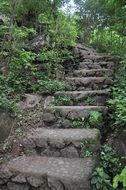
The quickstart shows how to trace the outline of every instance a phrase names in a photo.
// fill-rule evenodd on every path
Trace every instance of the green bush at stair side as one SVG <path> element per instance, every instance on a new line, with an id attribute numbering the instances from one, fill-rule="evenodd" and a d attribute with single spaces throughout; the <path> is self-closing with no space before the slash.
<path id="1" fill-rule="evenodd" d="M 100 155 L 100 166 L 102 166 L 104 168 L 105 172 L 112 176 L 113 178 L 115 174 L 120 172 L 120 171 L 122 167 L 121 163 L 116 153 L 111 146 L 110 146 L 106 144 L 103 146 L 102 147 Z"/>
<path id="2" fill-rule="evenodd" d="M 116 74 L 115 83 L 114 87 L 112 89 L 112 98 L 107 102 L 109 102 L 110 114 L 110 118 L 111 122 L 110 125 L 111 125 L 113 130 L 116 132 L 125 127 L 126 123 L 126 59 L 123 60 L 118 66 L 118 70 Z"/>
<path id="3" fill-rule="evenodd" d="M 121 190 L 125 190 L 126 188 L 126 166 L 125 166 L 119 175 L 116 175 L 113 180 L 113 188 L 116 189 Z"/>
<path id="4" fill-rule="evenodd" d="M 91 184 L 93 188 L 93 190 L 112 190 L 113 188 L 112 183 L 113 177 L 114 179 L 114 182 L 115 188 L 117 184 L 118 186 L 118 181 L 120 178 L 114 177 L 115 175 L 121 172 L 122 166 L 120 161 L 116 153 L 110 145 L 104 144 L 106 145 L 102 146 L 100 154 L 100 160 L 99 165 L 94 171 L 91 178 Z M 124 189 L 119 189 L 122 190 Z"/>
<path id="5" fill-rule="evenodd" d="M 101 167 L 99 167 L 97 168 L 96 169 L 93 173 L 92 176 L 91 183 L 93 190 L 112 190 L 112 186 L 109 184 L 111 184 L 110 181 L 110 176 L 103 171 L 105 170 Z"/>

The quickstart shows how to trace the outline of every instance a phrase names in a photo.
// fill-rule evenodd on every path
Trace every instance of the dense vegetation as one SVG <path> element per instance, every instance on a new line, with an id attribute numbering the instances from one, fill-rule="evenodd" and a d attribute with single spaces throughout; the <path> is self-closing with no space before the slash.
<path id="1" fill-rule="evenodd" d="M 70 49 L 75 43 L 77 35 L 77 30 L 76 25 L 74 21 L 70 16 L 59 10 L 59 8 L 66 2 L 60 1 L 44 1 L 44 2 L 36 0 L 36 1 L 31 0 L 26 2 L 25 0 L 15 1 L 6 0 L 2 0 L 0 5 L 0 9 L 2 16 L 0 28 L 0 47 L 1 51 L 0 55 L 1 59 L 0 91 L 0 106 L 3 108 L 8 109 L 12 112 L 16 111 L 14 106 L 12 106 L 13 102 L 9 100 L 14 98 L 12 97 L 18 98 L 22 94 L 28 92 L 50 93 L 54 92 L 58 89 L 63 89 L 63 81 L 59 82 L 58 79 L 62 76 L 58 76 L 61 70 L 63 73 L 63 67 L 65 60 L 69 60 L 72 59 Z M 43 39 L 42 43 L 45 43 L 42 50 L 40 49 L 33 49 L 30 47 L 31 39 L 43 35 Z"/>
<path id="2" fill-rule="evenodd" d="M 0 108 L 9 110 L 14 115 L 18 113 L 18 110 L 14 103 L 19 100 L 22 94 L 36 92 L 49 94 L 65 87 L 62 80 L 63 75 L 59 74 L 64 72 L 64 64 L 73 59 L 71 52 L 72 47 L 76 44 L 77 39 L 82 43 L 92 46 L 100 52 L 103 52 L 115 56 L 117 59 L 117 67 L 116 82 L 113 88 L 111 89 L 113 98 L 109 100 L 110 110 L 110 124 L 111 128 L 114 133 L 118 131 L 126 126 L 126 43 L 126 0 L 74 0 L 76 7 L 73 15 L 70 15 L 62 11 L 62 6 L 70 1 L 62 0 L 27 0 L 1 0 L 0 3 L 1 20 L 0 25 Z M 101 151 L 101 161 L 99 166 L 93 174 L 91 182 L 93 186 L 93 189 L 106 190 L 114 188 L 120 190 L 126 187 L 126 169 L 122 167 L 120 162 L 115 153 L 109 146 L 105 145 Z M 44 34 L 44 45 L 42 49 L 32 49 L 31 46 L 32 39 Z M 112 181 L 114 177 L 114 183 L 112 188 Z"/>

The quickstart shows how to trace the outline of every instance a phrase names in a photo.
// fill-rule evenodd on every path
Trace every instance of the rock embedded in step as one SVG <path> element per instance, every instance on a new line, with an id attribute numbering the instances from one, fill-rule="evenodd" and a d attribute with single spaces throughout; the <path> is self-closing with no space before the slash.
<path id="1" fill-rule="evenodd" d="M 111 78 L 107 78 L 107 80 L 106 78 L 104 84 L 108 85 L 112 85 L 113 84 L 113 80 Z"/>
<path id="2" fill-rule="evenodd" d="M 50 188 L 45 186 L 41 186 L 43 187 L 38 188 L 38 190 L 50 190 Z M 34 189 L 33 188 L 33 190 L 34 190 Z M 36 190 L 36 189 L 35 188 L 35 190 Z"/>
<path id="3" fill-rule="evenodd" d="M 55 181 L 55 176 L 54 178 L 52 177 L 48 177 L 47 181 L 48 185 L 51 190 L 55 189 L 58 190 L 64 190 L 64 186 L 63 185 L 60 181 L 56 180 Z"/>
<path id="4" fill-rule="evenodd" d="M 21 174 L 17 175 L 17 176 L 12 178 L 12 180 L 11 178 L 12 182 L 22 183 L 26 183 L 27 182 L 25 176 L 22 174 Z"/>
<path id="5" fill-rule="evenodd" d="M 55 114 L 49 113 L 44 113 L 43 116 L 43 120 L 46 124 L 47 123 L 53 124 L 56 120 L 55 116 L 53 115 Z"/>
<path id="6" fill-rule="evenodd" d="M 62 124 L 62 127 L 65 128 L 71 128 L 72 126 L 72 124 L 70 120 L 65 119 Z"/>
<path id="7" fill-rule="evenodd" d="M 26 184 L 22 184 L 16 183 L 8 182 L 7 186 L 8 190 L 30 190 L 30 187 Z"/>
<path id="8" fill-rule="evenodd" d="M 79 158 L 79 156 L 78 152 L 74 146 L 70 146 L 68 147 L 67 147 L 61 150 L 61 157 L 74 158 Z"/>
<path id="9" fill-rule="evenodd" d="M 47 149 L 41 153 L 41 156 L 56 157 L 60 157 L 60 152 L 53 150 L 55 151 Z"/>
<path id="10" fill-rule="evenodd" d="M 6 184 L 9 180 L 11 178 L 12 174 L 8 169 L 6 166 L 6 162 L 5 164 L 1 165 L 0 170 L 0 185 Z"/>
<path id="11" fill-rule="evenodd" d="M 36 188 L 41 186 L 44 182 L 44 181 L 41 177 L 29 176 L 28 175 L 27 180 L 28 182 L 31 186 L 36 187 Z"/>

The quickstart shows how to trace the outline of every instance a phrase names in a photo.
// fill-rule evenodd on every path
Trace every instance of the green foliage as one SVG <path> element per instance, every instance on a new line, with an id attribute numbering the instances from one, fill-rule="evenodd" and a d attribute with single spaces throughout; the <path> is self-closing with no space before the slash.
<path id="1" fill-rule="evenodd" d="M 102 147 L 100 154 L 100 162 L 98 167 L 97 167 L 92 175 L 91 180 L 91 184 L 94 190 L 99 190 L 103 189 L 108 190 L 113 190 L 111 182 L 113 179 L 113 177 L 121 171 L 122 167 L 121 163 L 118 157 L 112 147 L 106 144 Z M 114 182 L 117 184 L 117 181 Z M 117 179 L 116 177 L 115 181 Z M 124 189 L 119 189 L 122 190 Z"/>
<path id="2" fill-rule="evenodd" d="M 0 78 L 0 86 L 1 108 L 5 108 L 12 112 L 12 110 L 16 110 L 13 99 L 17 96 L 19 96 L 24 93 L 30 93 L 34 92 L 45 93 L 51 94 L 58 90 L 64 90 L 64 84 L 62 81 L 56 80 L 62 78 L 60 73 L 64 73 L 64 62 L 73 58 L 69 50 L 71 46 L 75 45 L 77 35 L 77 31 L 76 24 L 73 18 L 64 13 L 59 9 L 67 1 L 58 0 L 54 1 L 48 0 L 43 1 L 35 0 L 30 0 L 26 2 L 25 0 L 14 1 L 6 0 L 1 0 L 0 6 L 0 10 L 3 15 L 3 21 L 0 27 L 0 46 L 1 50 L 0 55 L 2 65 L 6 68 L 7 73 L 1 73 Z M 26 44 L 29 44 L 29 39 L 32 39 L 36 35 L 40 35 L 43 33 L 49 35 L 51 39 L 49 47 L 45 47 L 38 54 L 25 50 Z M 3 78 L 3 74 L 5 75 Z"/>
<path id="3" fill-rule="evenodd" d="M 2 147 L 3 151 L 7 152 L 7 151 L 11 149 L 11 145 L 7 142 L 5 142 Z"/>
<path id="4" fill-rule="evenodd" d="M 89 120 L 89 124 L 94 127 L 96 126 L 97 128 L 99 125 L 99 128 L 101 124 L 102 126 L 103 118 L 102 113 L 101 113 L 97 111 L 91 111 L 90 113 Z"/>
<path id="5" fill-rule="evenodd" d="M 83 140 L 85 141 L 81 141 L 80 145 L 81 147 L 81 157 L 93 157 L 94 156 L 94 152 L 90 151 L 92 150 L 88 150 L 89 148 L 89 144 L 91 143 L 87 140 Z"/>
<path id="6" fill-rule="evenodd" d="M 73 56 L 72 56 L 70 51 L 69 50 L 64 48 L 65 49 L 59 50 L 61 49 L 52 48 L 54 49 L 43 48 L 42 52 L 40 52 L 37 56 L 37 58 L 40 62 L 41 60 L 41 67 L 43 70 L 43 71 L 46 75 L 47 76 L 52 77 L 50 76 L 55 76 L 57 73 L 60 74 L 64 71 L 63 65 L 66 60 L 72 60 L 73 58 Z"/>
<path id="7" fill-rule="evenodd" d="M 90 105 L 92 105 L 94 101 L 94 97 L 92 96 L 88 96 L 87 100 L 85 101 Z"/>
<path id="8" fill-rule="evenodd" d="M 69 46 L 74 46 L 76 41 L 77 35 L 77 30 L 76 25 L 73 19 L 62 13 L 60 13 L 57 20 L 56 26 L 54 29 L 55 23 L 53 23 L 53 25 L 49 31 L 49 32 L 52 37 L 53 41 L 53 45 L 66 47 Z"/>
<path id="9" fill-rule="evenodd" d="M 77 10 L 76 14 L 78 26 L 80 30 L 79 32 L 81 35 L 80 37 L 82 41 L 83 41 L 94 46 L 97 50 L 101 52 L 105 52 L 117 55 L 121 55 L 125 54 L 126 46 L 126 39 L 125 35 L 126 31 L 125 32 L 126 18 L 126 7 L 125 0 L 120 1 L 118 0 L 95 0 L 97 1 L 89 0 L 84 0 L 86 1 L 80 0 L 74 0 L 77 6 Z"/>
<path id="10" fill-rule="evenodd" d="M 18 137 L 23 136 L 23 130 L 20 128 L 16 128 L 15 131 L 16 136 Z"/>
<path id="11" fill-rule="evenodd" d="M 101 52 L 105 52 L 110 54 L 121 55 L 123 54 L 126 48 L 126 45 L 124 37 L 121 36 L 117 33 L 119 32 L 114 31 L 110 28 L 109 27 L 102 30 L 103 29 L 98 29 L 94 30 L 93 34 L 91 35 L 91 39 L 90 44 L 97 50 Z"/>
<path id="12" fill-rule="evenodd" d="M 28 52 L 24 50 L 19 50 L 21 51 L 17 51 L 14 57 L 13 57 L 11 62 L 9 66 L 9 73 L 7 77 L 7 79 L 9 86 L 15 90 L 13 91 L 20 92 L 24 92 L 30 89 L 31 89 L 31 80 L 35 74 L 36 70 L 36 66 L 31 62 L 35 59 L 35 54 L 31 52 Z"/>
<path id="13" fill-rule="evenodd" d="M 91 111 L 89 117 L 82 118 L 77 120 L 73 120 L 72 122 L 72 126 L 74 127 L 78 127 L 91 128 L 95 128 L 93 127 L 100 128 L 102 126 L 103 122 L 103 118 L 102 113 L 101 113 L 97 111 Z"/>
<path id="14" fill-rule="evenodd" d="M 118 66 L 118 71 L 116 75 L 116 81 L 114 87 L 112 89 L 112 93 L 113 97 L 107 102 L 109 102 L 110 110 L 110 117 L 113 122 L 112 125 L 114 130 L 116 131 L 120 129 L 120 128 L 125 126 L 126 124 L 126 61 L 122 61 Z"/>
<path id="15" fill-rule="evenodd" d="M 14 100 L 9 99 L 5 94 L 1 94 L 0 97 L 0 109 L 8 111 L 12 116 L 18 116 L 20 114 L 20 110 L 17 105 L 16 105 Z"/>
<path id="16" fill-rule="evenodd" d="M 38 80 L 36 85 L 35 83 L 34 89 L 35 87 L 35 91 L 37 91 L 43 94 L 51 94 L 57 91 L 62 91 L 64 88 L 64 82 L 53 79 L 55 80 L 53 80 L 49 78 L 45 78 Z"/>
<path id="17" fill-rule="evenodd" d="M 8 84 L 8 82 L 4 76 L 0 75 L 0 109 L 8 111 L 12 116 L 17 116 L 21 114 L 21 112 L 19 108 L 16 104 L 16 99 L 17 101 L 16 97 L 14 101 L 13 97 L 14 93 L 13 87 L 12 89 Z"/>
<path id="18" fill-rule="evenodd" d="M 126 188 L 126 167 L 124 167 L 124 168 L 119 175 L 116 175 L 113 180 L 113 188 L 115 189 L 119 188 L 119 183 L 122 183 L 122 187 L 125 188 Z"/>
<path id="19" fill-rule="evenodd" d="M 66 95 L 60 95 L 56 97 L 54 101 L 54 104 L 57 105 L 65 105 L 63 106 L 69 105 L 70 101 L 70 97 Z"/>
<path id="20" fill-rule="evenodd" d="M 109 175 L 105 173 L 103 168 L 101 167 L 97 167 L 93 173 L 92 175 L 91 182 L 91 183 L 93 190 L 112 190 L 111 186 L 110 179 Z"/>
<path id="21" fill-rule="evenodd" d="M 112 147 L 106 144 L 102 147 L 100 155 L 100 166 L 103 167 L 104 171 L 111 176 L 114 177 L 115 174 L 119 172 L 120 172 L 122 165 L 121 167 L 121 163 L 118 157 Z"/>
<path id="22" fill-rule="evenodd" d="M 83 127 L 84 128 L 90 128 L 90 125 L 88 123 L 88 118 L 80 118 L 82 119 L 74 120 L 72 122 L 72 126 L 75 128 Z"/>

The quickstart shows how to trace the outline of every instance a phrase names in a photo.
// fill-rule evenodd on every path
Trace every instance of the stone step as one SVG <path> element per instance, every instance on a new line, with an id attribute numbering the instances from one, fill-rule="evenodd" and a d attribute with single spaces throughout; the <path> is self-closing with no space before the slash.
<path id="1" fill-rule="evenodd" d="M 94 168 L 96 164 L 96 161 L 90 158 L 82 158 L 84 159 L 78 158 L 71 159 L 67 158 L 59 158 L 47 157 L 33 156 L 29 157 L 23 156 L 22 157 L 18 157 L 10 161 L 8 165 L 6 167 L 6 171 L 1 171 L 5 173 L 6 173 L 6 182 L 4 186 L 4 189 L 13 190 L 29 190 L 33 189 L 42 190 L 47 190 L 51 189 L 60 190 L 91 190 L 90 184 L 90 180 L 89 179 Z"/>
<path id="2" fill-rule="evenodd" d="M 24 149 L 25 154 L 30 155 L 34 155 L 32 154 L 38 155 L 52 157 L 59 157 L 74 158 L 85 157 L 86 151 L 92 151 L 90 152 L 94 155 L 91 156 L 97 156 L 100 148 L 100 133 L 98 129 L 50 129 L 41 128 L 33 130 L 30 133 L 26 134 L 26 138 L 22 140 L 22 144 Z"/>
<path id="3" fill-rule="evenodd" d="M 44 127 L 59 128 L 90 128 L 102 128 L 104 121 L 103 121 L 96 125 L 94 123 L 89 126 L 87 122 L 92 112 L 98 113 L 101 114 L 105 121 L 108 109 L 108 108 L 104 106 L 51 106 L 46 106 L 44 109 L 43 119 L 42 117 Z"/>
<path id="4" fill-rule="evenodd" d="M 67 77 L 66 80 L 66 82 L 65 89 L 69 91 L 77 91 L 98 90 L 104 89 L 108 87 L 113 84 L 113 80 L 111 78 L 105 77 L 81 77 L 83 78 L 75 77 L 70 77 L 72 78 Z"/>
<path id="5" fill-rule="evenodd" d="M 114 62 L 91 62 L 87 61 L 89 62 L 82 62 L 78 65 L 78 69 L 88 69 L 86 70 L 93 69 L 114 69 L 115 65 Z"/>
<path id="6" fill-rule="evenodd" d="M 88 53 L 84 54 L 86 53 L 82 50 L 80 52 L 81 60 L 85 61 L 86 59 L 91 60 L 94 62 L 106 61 L 105 62 L 115 61 L 115 58 L 113 57 L 108 56 L 101 54 L 102 55 L 95 53 L 96 54 L 92 53 Z"/>
<path id="7" fill-rule="evenodd" d="M 71 128 L 75 127 L 80 128 L 96 128 L 101 129 L 104 124 L 104 122 L 106 119 L 108 108 L 104 106 L 55 106 L 54 103 L 54 97 L 49 96 L 49 97 L 46 98 L 44 105 L 44 113 L 42 119 L 43 123 L 43 127 L 60 128 Z M 103 121 L 98 124 L 94 124 L 88 125 L 89 124 L 88 121 L 93 111 L 94 114 L 94 112 L 98 114 L 102 115 L 103 119 L 102 119 Z M 76 122 L 76 126 L 75 124 Z"/>
<path id="8" fill-rule="evenodd" d="M 112 77 L 113 73 L 113 70 L 109 69 L 93 69 L 89 70 L 85 69 L 80 69 L 82 70 L 76 70 L 73 72 L 73 76 L 78 77 L 104 77 L 109 76 L 107 77 Z"/>
<path id="9" fill-rule="evenodd" d="M 91 105 L 100 106 L 105 105 L 106 102 L 110 96 L 110 93 L 106 90 L 94 90 L 92 91 L 60 91 L 55 93 L 55 97 L 54 104 L 57 105 L 62 105 L 81 106 Z"/>
<path id="10" fill-rule="evenodd" d="M 90 111 L 98 111 L 104 113 L 102 114 L 106 113 L 107 109 L 107 107 L 103 106 L 53 106 L 53 108 L 51 107 L 47 107 L 45 110 L 45 111 L 49 111 L 59 115 L 60 116 L 66 117 L 72 120 L 75 119 L 84 118 L 82 117 L 87 117 L 90 113 Z"/>

